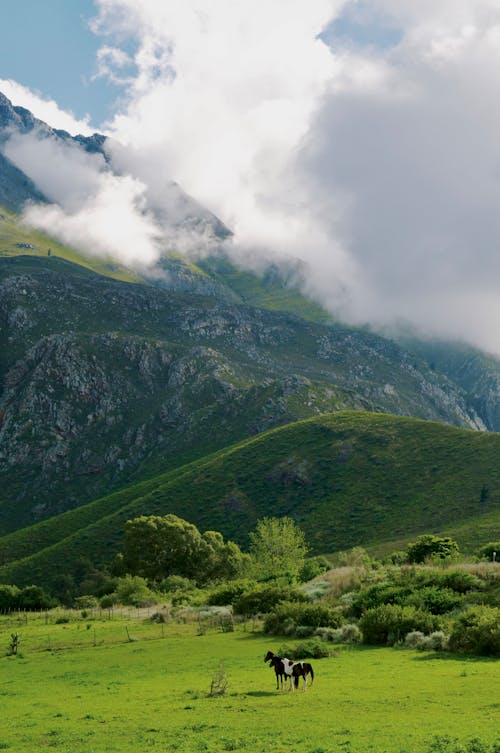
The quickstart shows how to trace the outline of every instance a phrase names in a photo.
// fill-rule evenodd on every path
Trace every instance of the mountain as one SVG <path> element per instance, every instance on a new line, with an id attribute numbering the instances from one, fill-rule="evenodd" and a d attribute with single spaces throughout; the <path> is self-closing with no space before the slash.
<path id="1" fill-rule="evenodd" d="M 464 391 L 468 403 L 479 416 L 488 430 L 495 431 L 500 431 L 500 359 L 494 356 L 462 343 L 441 341 L 427 341 L 411 339 L 403 341 L 403 346 L 410 349 L 428 362 L 432 368 L 447 376 Z"/>
<path id="2" fill-rule="evenodd" d="M 27 584 L 35 582 L 54 588 L 62 573 L 78 578 L 91 561 L 94 566 L 107 566 L 123 545 L 124 521 L 139 515 L 175 513 L 195 523 L 202 530 L 215 529 L 245 546 L 257 520 L 265 515 L 290 516 L 302 526 L 313 552 L 330 552 L 356 545 L 368 546 L 385 542 L 402 545 L 425 530 L 455 535 L 469 552 L 496 536 L 500 519 L 500 434 L 466 430 L 427 421 L 359 411 L 354 411 L 314 417 L 268 431 L 202 459 L 0 539 L 0 581 Z"/>
<path id="3" fill-rule="evenodd" d="M 146 284 L 116 281 L 55 257 L 20 257 L 0 258 L 0 471 L 2 475 L 0 529 L 5 532 L 78 505 L 117 487 L 170 468 L 268 428 L 311 415 L 348 408 L 367 409 L 417 416 L 476 428 L 481 424 L 453 385 L 393 343 L 372 334 L 342 327 L 316 324 L 291 315 L 163 289 Z"/>
<path id="4" fill-rule="evenodd" d="M 90 502 L 114 492 L 124 510 L 135 493 L 164 473 L 185 475 L 185 464 L 276 427 L 309 417 L 349 409 L 416 417 L 474 429 L 493 427 L 492 395 L 487 403 L 474 397 L 474 390 L 486 389 L 480 367 L 472 384 L 443 358 L 440 368 L 427 364 L 428 352 L 411 350 L 370 332 L 341 325 L 299 292 L 301 264 L 269 265 L 260 276 L 237 269 L 225 255 L 222 244 L 231 231 L 171 181 L 164 181 L 169 200 L 165 205 L 149 197 L 158 222 L 171 222 L 164 209 L 170 205 L 178 223 L 186 229 L 210 230 L 215 242 L 211 255 L 195 262 L 165 247 L 160 273 L 146 278 L 111 259 L 89 258 L 23 225 L 17 214 L 26 200 L 41 202 L 50 200 L 1 151 L 11 134 L 31 134 L 103 156 L 102 170 L 117 170 L 109 143 L 103 135 L 75 136 L 52 128 L 0 95 L 0 476 L 0 535 L 29 527 L 36 521 L 59 520 L 59 514 L 87 516 Z M 331 546 L 353 540 L 353 530 L 344 529 Z"/>
<path id="5" fill-rule="evenodd" d="M 96 132 L 90 136 L 78 135 L 74 136 L 63 130 L 55 129 L 36 117 L 24 107 L 14 106 L 10 100 L 0 92 L 0 204 L 12 211 L 19 212 L 26 201 L 45 202 L 50 201 L 33 183 L 29 177 L 16 167 L 3 152 L 6 143 L 13 135 L 22 136 L 33 134 L 39 139 L 50 139 L 61 146 L 78 147 L 90 154 L 100 154 L 103 159 L 102 169 L 117 173 L 121 172 L 119 167 L 114 164 L 113 150 L 109 145 L 109 138 Z M 154 196 L 147 194 L 148 208 L 155 216 L 160 225 L 167 223 L 174 228 L 181 228 L 186 232 L 194 231 L 201 234 L 208 232 L 217 240 L 222 240 L 232 235 L 222 221 L 191 197 L 173 180 L 165 178 L 162 199 L 159 203 Z"/>

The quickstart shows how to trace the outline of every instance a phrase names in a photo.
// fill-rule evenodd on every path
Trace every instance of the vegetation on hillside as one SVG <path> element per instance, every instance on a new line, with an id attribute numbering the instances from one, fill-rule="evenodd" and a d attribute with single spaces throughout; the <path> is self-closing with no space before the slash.
<path id="1" fill-rule="evenodd" d="M 217 530 L 246 549 L 247 537 L 259 518 L 289 516 L 305 531 L 307 545 L 315 554 L 385 542 L 407 541 L 426 531 L 454 536 L 467 552 L 494 539 L 500 517 L 500 436 L 468 431 L 428 422 L 364 412 L 346 412 L 297 422 L 265 433 L 182 468 L 0 539 L 0 580 L 26 585 L 36 582 L 48 586 L 64 567 L 71 576 L 84 558 L 98 567 L 108 564 L 122 547 L 125 521 L 143 515 L 176 514 L 204 530 Z M 481 500 L 481 490 L 486 483 L 490 490 L 486 507 Z"/>

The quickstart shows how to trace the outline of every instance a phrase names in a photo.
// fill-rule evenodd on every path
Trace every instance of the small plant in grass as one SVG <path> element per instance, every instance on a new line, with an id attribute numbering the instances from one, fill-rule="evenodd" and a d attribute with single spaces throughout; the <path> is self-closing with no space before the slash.
<path id="1" fill-rule="evenodd" d="M 11 637 L 8 649 L 8 655 L 18 655 L 19 646 L 20 642 L 20 636 L 17 632 L 11 634 Z"/>
<path id="2" fill-rule="evenodd" d="M 209 696 L 211 697 L 224 695 L 226 693 L 228 686 L 228 680 L 223 661 L 221 660 L 215 673 L 213 677 L 211 682 Z"/>

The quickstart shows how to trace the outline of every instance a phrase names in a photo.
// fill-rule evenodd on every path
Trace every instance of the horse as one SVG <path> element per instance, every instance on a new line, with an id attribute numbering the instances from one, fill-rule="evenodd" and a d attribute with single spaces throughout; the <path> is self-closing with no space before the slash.
<path id="1" fill-rule="evenodd" d="M 277 689 L 279 689 L 279 681 L 281 678 L 281 685 L 283 690 L 283 677 L 290 680 L 290 686 L 289 690 L 293 692 L 298 688 L 300 676 L 304 682 L 303 692 L 307 690 L 307 678 L 310 673 L 311 677 L 311 685 L 314 679 L 314 672 L 311 664 L 306 662 L 293 662 L 289 659 L 277 656 L 272 652 L 268 650 L 264 662 L 270 661 L 270 667 L 274 667 L 277 681 Z"/>
<path id="2" fill-rule="evenodd" d="M 284 683 L 287 679 L 283 662 L 281 658 L 277 656 L 272 652 L 268 651 L 264 659 L 264 662 L 270 662 L 269 666 L 274 668 L 276 677 L 277 687 L 276 689 L 279 690 L 281 684 L 281 689 L 284 690 Z"/>

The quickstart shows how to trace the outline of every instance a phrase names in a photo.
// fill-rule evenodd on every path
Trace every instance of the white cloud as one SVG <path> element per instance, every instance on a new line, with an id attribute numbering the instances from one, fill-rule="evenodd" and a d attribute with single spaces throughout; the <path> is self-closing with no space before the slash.
<path id="1" fill-rule="evenodd" d="M 125 88 L 119 111 L 106 128 L 124 147 L 110 144 L 110 154 L 127 182 L 100 174 L 85 206 L 107 206 L 112 218 L 120 206 L 129 207 L 139 236 L 157 253 L 158 218 L 166 219 L 176 243 L 175 227 L 185 206 L 172 186 L 172 179 L 217 215 L 234 231 L 233 251 L 240 264 L 259 266 L 263 257 L 281 258 L 285 253 L 305 260 L 305 290 L 353 322 L 370 322 L 381 328 L 405 323 L 437 335 L 464 338 L 500 354 L 500 264 L 497 251 L 500 235 L 500 102 L 498 92 L 500 61 L 500 11 L 497 0 L 258 0 L 184 0 L 96 0 L 99 14 L 92 27 L 107 38 L 100 54 L 101 74 L 121 79 Z M 332 21 L 351 13 L 352 39 L 336 37 Z M 357 33 L 364 23 L 372 26 L 372 44 Z M 88 174 L 76 164 L 83 187 Z M 155 222 L 144 209 L 146 204 L 157 213 Z M 73 217 L 68 198 L 63 211 Z M 121 201 L 109 200 L 115 189 Z M 397 32 L 383 37 L 384 28 Z M 327 24 L 331 33 L 319 36 Z"/>
<path id="2" fill-rule="evenodd" d="M 93 130 L 90 124 L 90 117 L 86 116 L 82 119 L 78 119 L 70 112 L 61 109 L 54 100 L 45 98 L 26 87 L 11 79 L 0 79 L 0 91 L 16 106 L 24 107 L 29 110 L 39 119 L 58 129 L 65 130 L 72 134 L 92 135 Z"/>
<path id="3" fill-rule="evenodd" d="M 129 175 L 119 176 L 109 171 L 101 155 L 87 153 L 75 146 L 46 138 L 39 139 L 36 133 L 12 136 L 4 147 L 7 157 L 33 179 L 50 201 L 55 202 L 49 205 L 27 205 L 23 217 L 30 224 L 89 254 L 113 258 L 133 267 L 144 270 L 155 264 L 161 253 L 162 232 L 152 216 L 147 210 L 144 184 Z"/>

